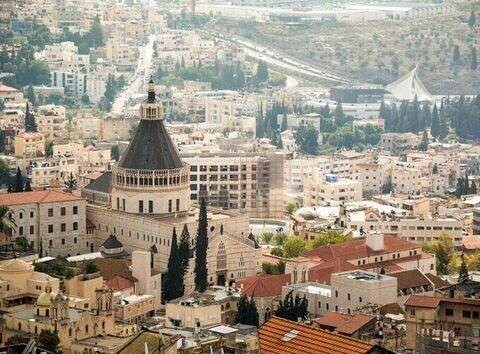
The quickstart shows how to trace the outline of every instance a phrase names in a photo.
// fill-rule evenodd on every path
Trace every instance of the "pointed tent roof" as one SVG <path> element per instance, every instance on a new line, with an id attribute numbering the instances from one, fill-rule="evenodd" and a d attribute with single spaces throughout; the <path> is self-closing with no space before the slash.
<path id="1" fill-rule="evenodd" d="M 421 81 L 418 75 L 417 70 L 417 66 L 413 70 L 398 79 L 391 84 L 387 85 L 385 89 L 393 95 L 396 99 L 401 100 L 406 100 L 413 101 L 416 95 L 419 102 L 420 101 L 431 101 L 433 100 L 432 96 Z"/>
<path id="2" fill-rule="evenodd" d="M 111 249 L 122 248 L 123 246 L 123 244 L 118 240 L 114 234 L 111 234 L 104 242 L 101 246 L 102 247 L 103 247 L 106 249 Z"/>

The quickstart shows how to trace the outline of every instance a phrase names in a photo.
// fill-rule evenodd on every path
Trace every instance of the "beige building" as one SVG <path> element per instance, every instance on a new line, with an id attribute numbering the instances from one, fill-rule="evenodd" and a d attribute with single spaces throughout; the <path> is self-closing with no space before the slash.
<path id="1" fill-rule="evenodd" d="M 190 198 L 192 202 L 198 204 L 203 198 L 211 206 L 231 210 L 239 210 L 245 212 L 252 218 L 283 218 L 284 205 L 283 196 L 283 155 L 279 154 L 251 155 L 211 155 L 203 154 L 190 157 L 184 153 L 183 159 L 190 167 Z"/>
<path id="2" fill-rule="evenodd" d="M 116 303 L 114 304 L 115 310 L 115 320 L 119 322 L 135 324 L 142 320 L 143 320 L 154 315 L 156 306 L 155 305 L 155 296 L 146 294 L 144 295 L 134 295 L 136 294 L 124 297 L 120 295 L 115 297 Z"/>
<path id="3" fill-rule="evenodd" d="M 51 105 L 46 105 L 38 107 L 37 112 L 35 119 L 38 127 L 38 131 L 48 138 L 57 139 L 62 138 L 65 134 L 66 112 L 65 107 L 61 106 Z"/>
<path id="4" fill-rule="evenodd" d="M 86 236 L 86 229 L 85 200 L 68 193 L 55 190 L 38 191 L 4 194 L 0 196 L 0 205 L 7 206 L 10 210 L 15 223 L 12 227 L 13 237 L 25 237 L 31 247 L 43 256 L 63 256 L 86 253 L 89 248 L 89 243 L 93 241 Z"/>
<path id="5" fill-rule="evenodd" d="M 152 251 L 153 255 L 152 263 L 162 271 L 166 271 L 171 245 L 171 236 L 175 227 L 178 234 L 186 224 L 194 241 L 198 220 L 199 208 L 190 206 L 190 167 L 180 159 L 163 122 L 162 104 L 155 99 L 154 82 L 150 82 L 147 100 L 141 104 L 141 118 L 139 126 L 130 144 L 117 165 L 113 167 L 111 173 L 105 173 L 85 187 L 82 192 L 89 200 L 87 211 L 88 218 L 96 227 L 97 244 L 101 244 L 112 232 L 129 252 L 137 250 Z M 211 208 L 208 212 L 209 241 L 208 258 L 208 279 L 211 284 L 223 284 L 233 282 L 238 278 L 258 273 L 260 266 L 260 255 L 256 243 L 249 238 L 248 214 Z M 185 282 L 186 292 L 193 288 L 193 280 L 192 273 L 194 262 L 192 258 Z"/>
<path id="6" fill-rule="evenodd" d="M 411 133 L 385 133 L 381 135 L 380 144 L 381 149 L 388 151 L 394 156 L 400 156 L 405 154 L 414 149 L 420 140 L 419 136 L 415 134 Z"/>
<path id="7" fill-rule="evenodd" d="M 246 116 L 256 117 L 260 104 L 260 102 L 253 96 L 229 95 L 223 96 L 215 96 L 207 97 L 205 101 L 205 121 L 208 123 L 214 123 L 223 126 L 231 126 L 235 117 Z"/>
<path id="8" fill-rule="evenodd" d="M 15 156 L 19 158 L 28 159 L 33 159 L 45 156 L 45 136 L 41 133 L 29 133 L 25 132 L 18 135 L 14 138 L 14 146 Z"/>
<path id="9" fill-rule="evenodd" d="M 304 190 L 304 206 L 315 206 L 329 200 L 338 201 L 353 202 L 362 200 L 362 184 L 361 182 L 348 179 L 342 179 L 337 177 L 336 175 L 328 174 L 321 176 L 316 173 L 310 178 L 306 179 Z"/>

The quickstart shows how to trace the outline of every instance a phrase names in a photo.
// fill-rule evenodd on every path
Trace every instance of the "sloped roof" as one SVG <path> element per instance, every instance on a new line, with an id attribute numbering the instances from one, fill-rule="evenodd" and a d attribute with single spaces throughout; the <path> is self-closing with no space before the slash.
<path id="1" fill-rule="evenodd" d="M 447 281 L 431 273 L 426 273 L 425 275 L 434 285 L 435 289 L 437 289 L 445 287 L 450 285 L 451 284 Z"/>
<path id="2" fill-rule="evenodd" d="M 21 92 L 15 88 L 11 87 L 5 85 L 0 83 L 0 92 Z"/>
<path id="3" fill-rule="evenodd" d="M 350 335 L 354 333 L 372 321 L 375 321 L 375 317 L 370 315 L 364 314 L 351 314 L 336 312 L 328 312 L 322 316 L 314 319 L 314 320 L 318 325 L 323 326 L 333 327 L 337 332 L 341 334 Z"/>
<path id="4" fill-rule="evenodd" d="M 399 290 L 405 289 L 426 286 L 431 286 L 432 284 L 428 278 L 419 270 L 415 268 L 415 269 L 401 271 L 399 272 L 389 273 L 390 276 L 397 278 L 397 286 Z"/>
<path id="5" fill-rule="evenodd" d="M 134 282 L 131 280 L 124 277 L 120 275 L 117 275 L 112 278 L 106 281 L 105 283 L 108 287 L 110 289 L 114 291 L 118 291 L 130 288 L 134 286 Z"/>
<path id="6" fill-rule="evenodd" d="M 131 169 L 158 170 L 181 168 L 183 164 L 162 120 L 140 120 L 138 128 L 133 138 L 118 164 L 119 167 Z"/>
<path id="7" fill-rule="evenodd" d="M 0 197 L 0 205 L 8 206 L 17 205 L 31 204 L 36 203 L 52 203 L 56 202 L 77 201 L 84 200 L 72 194 L 57 190 L 42 190 L 40 191 L 36 191 L 15 193 L 1 194 Z"/>
<path id="8" fill-rule="evenodd" d="M 389 253 L 420 248 L 416 243 L 401 239 L 392 235 L 384 235 L 384 249 L 376 252 L 366 245 L 366 241 L 365 238 L 360 238 L 338 244 L 328 245 L 322 246 L 306 252 L 302 255 L 309 258 L 317 257 L 323 260 L 331 260 L 337 258 L 347 261 L 350 260 Z"/>
<path id="9" fill-rule="evenodd" d="M 311 327 L 304 324 L 298 323 L 274 316 L 262 325 L 259 330 L 259 338 L 260 350 L 262 354 L 330 354 L 334 353 L 339 354 L 352 354 L 369 353 L 376 347 L 369 343 L 327 331 Z"/>
<path id="10" fill-rule="evenodd" d="M 109 171 L 102 174 L 95 179 L 90 182 L 90 183 L 83 188 L 86 190 L 90 190 L 98 192 L 110 194 L 112 189 L 112 175 Z"/>
<path id="11" fill-rule="evenodd" d="M 123 246 L 123 244 L 118 240 L 114 234 L 110 234 L 110 236 L 105 240 L 101 246 L 107 249 L 111 249 L 122 248 Z"/>
<path id="12" fill-rule="evenodd" d="M 410 306 L 426 308 L 437 308 L 442 298 L 438 297 L 431 296 L 411 295 L 407 300 L 404 305 L 406 306 Z"/>
<path id="13" fill-rule="evenodd" d="M 326 261 L 313 267 L 309 269 L 308 277 L 310 281 L 314 281 L 319 283 L 330 284 L 332 274 L 337 273 L 354 270 L 358 269 L 358 267 L 338 258 Z"/>
<path id="14" fill-rule="evenodd" d="M 281 296 L 282 292 L 282 286 L 287 285 L 291 280 L 291 274 L 281 274 L 279 275 L 264 275 L 254 276 L 238 280 L 237 285 L 239 288 L 243 285 L 242 293 L 249 296 L 258 297 L 270 297 Z"/>
<path id="15" fill-rule="evenodd" d="M 118 275 L 123 277 L 134 282 L 139 281 L 134 277 L 133 277 L 130 269 L 131 261 L 126 259 L 106 258 L 96 258 L 95 262 L 103 278 L 107 281 Z M 78 265 L 79 268 L 84 271 L 85 269 L 86 262 L 80 262 Z"/>
<path id="16" fill-rule="evenodd" d="M 398 79 L 391 84 L 387 85 L 385 89 L 393 95 L 396 99 L 401 100 L 406 100 L 413 101 L 416 95 L 418 101 L 432 101 L 432 97 L 431 95 L 423 84 L 418 76 L 418 75 L 416 66 L 413 70 Z"/>

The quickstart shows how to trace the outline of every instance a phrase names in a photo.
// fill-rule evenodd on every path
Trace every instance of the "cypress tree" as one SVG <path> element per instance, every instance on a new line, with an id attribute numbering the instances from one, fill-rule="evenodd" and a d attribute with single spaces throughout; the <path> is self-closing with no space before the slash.
<path id="1" fill-rule="evenodd" d="M 462 252 L 461 257 L 461 265 L 459 271 L 459 275 L 458 280 L 459 282 L 470 279 L 469 278 L 469 275 L 467 266 L 465 260 L 464 254 Z"/>
<path id="2" fill-rule="evenodd" d="M 171 248 L 168 263 L 165 291 L 165 300 L 169 301 L 178 297 L 181 296 L 181 289 L 183 289 L 183 281 L 180 281 L 181 267 L 181 261 L 179 255 L 179 250 L 177 244 L 177 240 L 176 229 L 174 228 L 172 233 Z"/>
<path id="3" fill-rule="evenodd" d="M 26 105 L 25 120 L 25 131 L 28 132 L 37 132 L 37 126 L 35 120 L 35 118 L 32 112 L 30 112 L 28 101 Z"/>
<path id="4" fill-rule="evenodd" d="M 35 106 L 36 104 L 36 97 L 33 88 L 34 87 L 30 84 L 27 89 L 26 96 L 28 100 L 31 104 Z"/>
<path id="5" fill-rule="evenodd" d="M 27 192 L 32 191 L 31 184 L 30 185 L 30 181 L 31 180 L 27 179 L 25 184 L 25 188 L 24 191 Z"/>
<path id="6" fill-rule="evenodd" d="M 459 46 L 457 45 L 454 46 L 453 55 L 453 63 L 455 64 L 459 64 L 460 62 L 460 53 Z"/>
<path id="7" fill-rule="evenodd" d="M 439 137 L 440 133 L 440 124 L 438 110 L 436 105 L 435 103 L 432 111 L 431 128 L 431 135 L 436 138 Z"/>
<path id="8" fill-rule="evenodd" d="M 283 132 L 287 130 L 288 128 L 287 115 L 286 111 L 283 115 L 281 126 L 281 132 Z"/>
<path id="9" fill-rule="evenodd" d="M 477 189 L 475 181 L 472 181 L 470 188 L 470 194 L 477 194 Z"/>
<path id="10" fill-rule="evenodd" d="M 477 59 L 477 53 L 476 48 L 472 47 L 471 52 L 471 68 L 472 70 L 476 70 L 478 66 Z"/>
<path id="11" fill-rule="evenodd" d="M 336 107 L 336 108 L 334 112 L 334 118 L 335 124 L 337 128 L 342 126 L 345 122 L 345 115 L 343 111 L 342 104 L 339 100 Z"/>
<path id="12" fill-rule="evenodd" d="M 265 134 L 264 128 L 263 109 L 261 106 L 260 109 L 258 116 L 257 114 L 256 123 L 256 138 L 258 138 L 259 139 L 264 137 L 264 132 Z"/>
<path id="13" fill-rule="evenodd" d="M 253 299 L 253 297 L 249 300 L 246 295 L 243 294 L 240 298 L 237 304 L 237 308 L 236 321 L 238 323 L 249 325 L 256 326 L 258 327 L 259 323 L 259 315 L 257 309 L 256 303 Z"/>
<path id="14" fill-rule="evenodd" d="M 187 271 L 189 262 L 190 239 L 189 231 L 187 225 L 185 224 L 182 231 L 180 239 L 179 250 L 179 255 L 181 262 L 182 270 L 182 274 L 185 275 Z"/>
<path id="15" fill-rule="evenodd" d="M 463 192 L 462 194 L 465 195 L 465 194 L 469 194 L 470 188 L 468 172 L 468 168 L 466 168 L 465 173 L 464 183 Z"/>
<path id="16" fill-rule="evenodd" d="M 23 192 L 24 190 L 24 186 L 23 179 L 21 171 L 19 167 L 17 167 L 14 186 L 14 192 Z"/>
<path id="17" fill-rule="evenodd" d="M 195 275 L 195 290 L 200 292 L 204 292 L 208 285 L 207 260 L 208 238 L 208 225 L 206 203 L 204 199 L 202 199 L 200 205 L 200 210 L 199 215 L 197 236 L 196 245 L 196 250 L 195 267 L 194 271 Z"/>
<path id="18" fill-rule="evenodd" d="M 426 151 L 428 149 L 428 145 L 429 141 L 428 138 L 428 134 L 426 130 L 424 130 L 421 142 L 420 143 L 418 146 L 419 150 L 422 151 Z"/>
<path id="19" fill-rule="evenodd" d="M 475 25 L 476 21 L 475 12 L 472 10 L 470 14 L 469 20 L 468 23 L 470 28 L 473 28 Z"/>

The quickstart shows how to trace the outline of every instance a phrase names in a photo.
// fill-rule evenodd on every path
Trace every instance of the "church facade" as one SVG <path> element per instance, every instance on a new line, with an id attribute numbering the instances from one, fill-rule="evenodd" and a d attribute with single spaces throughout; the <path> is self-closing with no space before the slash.
<path id="1" fill-rule="evenodd" d="M 139 127 L 119 163 L 97 181 L 93 181 L 81 192 L 87 199 L 87 217 L 96 227 L 96 245 L 100 245 L 110 234 L 114 234 L 123 245 L 126 251 L 147 250 L 152 252 L 154 265 L 162 271 L 166 271 L 171 244 L 171 239 L 174 227 L 179 237 L 184 225 L 188 227 L 191 243 L 194 244 L 197 231 L 199 207 L 190 205 L 190 166 L 181 160 L 163 122 L 162 104 L 156 99 L 153 81 L 150 81 L 147 98 L 141 106 Z M 208 278 L 211 284 L 223 285 L 227 282 L 233 283 L 237 279 L 253 275 L 261 270 L 261 253 L 255 241 L 249 238 L 249 219 L 247 214 L 241 212 L 209 208 L 208 213 L 209 246 L 207 256 Z M 192 258 L 185 281 L 186 293 L 193 289 L 193 272 L 194 258 Z"/>

